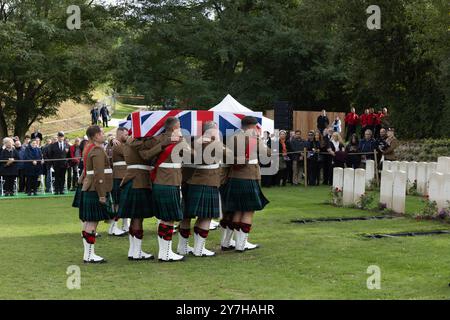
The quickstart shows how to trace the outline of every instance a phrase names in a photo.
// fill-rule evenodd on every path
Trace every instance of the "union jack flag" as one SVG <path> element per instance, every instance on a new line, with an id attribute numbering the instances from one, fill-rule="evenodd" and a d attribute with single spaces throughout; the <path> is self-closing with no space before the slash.
<path id="1" fill-rule="evenodd" d="M 150 137 L 163 133 L 165 121 L 170 117 L 177 117 L 180 121 L 181 128 L 193 136 L 200 136 L 202 133 L 202 128 L 204 122 L 213 121 L 217 123 L 221 132 L 224 137 L 241 128 L 241 120 L 246 116 L 253 116 L 258 120 L 259 128 L 261 128 L 263 115 L 262 117 L 262 112 L 240 113 L 205 111 L 193 111 L 174 110 L 170 111 L 142 111 L 131 114 L 131 123 L 133 138 Z"/>

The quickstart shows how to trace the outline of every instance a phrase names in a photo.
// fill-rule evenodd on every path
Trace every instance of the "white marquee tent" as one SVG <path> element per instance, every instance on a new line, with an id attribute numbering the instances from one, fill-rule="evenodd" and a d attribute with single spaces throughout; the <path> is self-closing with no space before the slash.
<path id="1" fill-rule="evenodd" d="M 221 102 L 210 110 L 211 111 L 233 112 L 238 113 L 255 112 L 250 109 L 246 107 L 241 104 L 235 99 L 230 95 L 228 94 Z M 262 130 L 270 132 L 271 134 L 274 133 L 274 121 L 266 117 L 263 117 L 262 124 Z"/>

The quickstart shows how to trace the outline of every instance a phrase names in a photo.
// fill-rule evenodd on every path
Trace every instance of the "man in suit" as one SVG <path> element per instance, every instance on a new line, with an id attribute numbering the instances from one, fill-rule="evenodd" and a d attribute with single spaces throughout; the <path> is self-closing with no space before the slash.
<path id="1" fill-rule="evenodd" d="M 109 127 L 108 123 L 110 114 L 109 115 L 109 111 L 106 105 L 103 105 L 101 109 L 100 110 L 100 114 L 102 118 L 103 127 Z"/>
<path id="2" fill-rule="evenodd" d="M 65 175 L 67 168 L 67 161 L 65 160 L 68 156 L 69 151 L 69 147 L 64 141 L 64 135 L 63 131 L 58 133 L 57 141 L 49 147 L 49 159 L 58 159 L 58 161 L 51 162 L 55 172 L 55 183 L 54 188 L 55 194 L 64 194 Z"/>

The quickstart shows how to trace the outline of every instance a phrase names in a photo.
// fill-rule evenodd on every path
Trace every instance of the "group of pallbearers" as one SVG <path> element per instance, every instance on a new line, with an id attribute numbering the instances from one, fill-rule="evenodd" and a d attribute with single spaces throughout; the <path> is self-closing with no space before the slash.
<path id="1" fill-rule="evenodd" d="M 165 131 L 160 135 L 147 138 L 136 138 L 128 137 L 128 131 L 123 128 L 118 128 L 112 154 L 112 165 L 103 148 L 104 134 L 98 126 L 90 126 L 87 131 L 89 142 L 83 153 L 84 169 L 80 179 L 81 190 L 75 198 L 74 206 L 79 207 L 79 217 L 83 224 L 84 263 L 102 263 L 106 260 L 95 254 L 96 230 L 99 221 L 115 219 L 132 219 L 128 229 L 129 243 L 128 259 L 133 261 L 154 260 L 154 255 L 142 251 L 142 242 L 144 234 L 143 221 L 147 218 L 156 217 L 159 221 L 158 227 L 159 261 L 181 261 L 186 256 L 191 254 L 198 257 L 210 257 L 216 255 L 213 251 L 206 249 L 205 244 L 208 236 L 211 219 L 221 218 L 221 247 L 223 251 L 234 250 L 241 252 L 258 248 L 258 245 L 250 243 L 248 239 L 255 211 L 262 210 L 269 202 L 262 193 L 260 186 L 261 175 L 258 160 L 258 152 L 270 153 L 259 138 L 256 118 L 246 116 L 242 121 L 242 129 L 231 138 L 235 140 L 234 150 L 228 150 L 220 139 L 217 124 L 210 122 L 204 123 L 202 137 L 187 141 L 181 136 L 180 123 L 177 118 L 168 118 L 165 122 Z M 200 164 L 183 164 L 180 156 L 193 158 L 199 155 L 198 148 L 193 146 L 194 141 L 200 145 L 201 152 L 209 150 L 213 160 L 201 158 Z M 178 245 L 175 252 L 171 249 L 175 222 L 179 222 Z M 189 245 L 192 219 L 197 219 L 194 228 L 194 238 L 193 247 Z M 237 150 L 239 141 L 244 141 L 244 153 L 240 155 Z M 229 159 L 233 159 L 231 165 Z"/>

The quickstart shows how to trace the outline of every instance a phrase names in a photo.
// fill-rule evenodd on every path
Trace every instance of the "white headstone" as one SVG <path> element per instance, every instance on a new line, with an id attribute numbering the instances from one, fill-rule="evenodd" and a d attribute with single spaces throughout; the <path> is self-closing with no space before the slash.
<path id="1" fill-rule="evenodd" d="M 408 177 L 408 166 L 409 162 L 405 161 L 403 161 L 399 163 L 399 171 L 402 171 L 406 173 Z"/>
<path id="2" fill-rule="evenodd" d="M 425 162 L 421 162 L 417 164 L 417 178 L 416 176 L 417 184 L 417 192 L 422 195 L 426 195 L 427 191 L 427 163 Z"/>
<path id="3" fill-rule="evenodd" d="M 408 189 L 411 188 L 416 180 L 417 164 L 417 162 L 409 162 L 408 165 Z"/>
<path id="4" fill-rule="evenodd" d="M 366 163 L 366 167 L 365 171 L 366 177 L 365 176 L 366 185 L 368 188 L 371 184 L 371 183 L 375 177 L 375 161 L 373 160 L 367 160 Z"/>
<path id="5" fill-rule="evenodd" d="M 448 173 L 444 175 L 444 185 L 442 195 L 441 193 L 443 204 L 443 208 L 449 208 L 450 206 L 450 173 Z"/>
<path id="6" fill-rule="evenodd" d="M 362 169 L 356 169 L 354 175 L 355 175 L 354 184 L 354 194 L 353 203 L 357 205 L 359 201 L 361 196 L 364 195 L 365 191 L 366 183 L 366 170 Z"/>
<path id="7" fill-rule="evenodd" d="M 439 209 L 442 209 L 444 206 L 443 196 L 444 192 L 444 174 L 443 174 L 439 172 L 434 172 L 436 173 L 431 174 L 430 178 L 429 187 L 429 199 L 430 201 L 434 201 L 436 202 Z"/>
<path id="8" fill-rule="evenodd" d="M 386 160 L 382 162 L 382 170 L 385 171 L 389 171 L 391 170 L 392 162 L 387 160 Z"/>
<path id="9" fill-rule="evenodd" d="M 339 190 L 343 190 L 344 174 L 344 169 L 339 167 L 337 167 L 333 169 L 333 189 L 335 190 L 337 187 Z"/>
<path id="10" fill-rule="evenodd" d="M 450 157 L 440 157 L 438 158 L 437 167 L 437 172 L 446 173 L 450 173 Z"/>
<path id="11" fill-rule="evenodd" d="M 404 214 L 405 212 L 406 195 L 407 173 L 404 171 L 399 171 L 394 174 L 393 195 L 393 202 L 392 207 L 393 211 L 397 213 Z"/>
<path id="12" fill-rule="evenodd" d="M 380 203 L 385 204 L 387 208 L 392 209 L 393 186 L 394 178 L 394 173 L 389 170 L 385 170 L 387 171 L 382 171 L 381 177 L 380 194 Z"/>
<path id="13" fill-rule="evenodd" d="M 391 164 L 391 171 L 395 172 L 399 171 L 400 162 L 398 161 L 393 161 Z"/>
<path id="14" fill-rule="evenodd" d="M 435 172 L 437 172 L 437 163 L 435 162 L 429 162 L 428 164 L 427 162 L 426 180 L 426 191 L 425 195 L 428 195 L 429 193 L 428 188 L 429 190 L 429 183 L 431 175 Z"/>
<path id="15" fill-rule="evenodd" d="M 351 205 L 355 202 L 353 202 L 354 198 L 354 176 L 355 170 L 351 168 L 345 168 L 344 171 L 343 193 L 343 205 Z"/>

